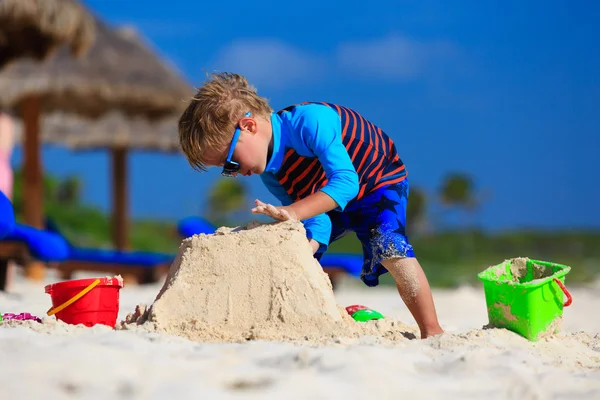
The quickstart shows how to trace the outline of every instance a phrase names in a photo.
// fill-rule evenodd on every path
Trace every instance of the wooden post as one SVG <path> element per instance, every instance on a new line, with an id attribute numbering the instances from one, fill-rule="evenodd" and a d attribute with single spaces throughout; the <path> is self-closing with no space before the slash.
<path id="1" fill-rule="evenodd" d="M 38 97 L 28 97 L 22 101 L 22 112 L 24 127 L 23 150 L 24 148 L 24 185 L 23 189 L 24 205 L 24 222 L 29 225 L 39 228 L 43 228 L 43 183 L 41 157 L 40 132 L 40 106 Z"/>
<path id="2" fill-rule="evenodd" d="M 40 102 L 38 97 L 32 96 L 24 99 L 21 104 L 24 127 L 23 150 L 24 148 L 24 180 L 23 184 L 24 212 L 24 223 L 39 228 L 43 228 L 44 224 L 43 187 L 43 181 L 41 157 L 40 130 Z M 44 279 L 45 267 L 43 263 L 37 261 L 33 261 L 25 265 L 25 276 L 31 279 L 40 280 Z"/>
<path id="3" fill-rule="evenodd" d="M 128 203 L 127 182 L 127 148 L 112 148 L 112 155 L 113 192 L 113 205 L 112 226 L 113 242 L 115 247 L 120 250 L 125 250 L 129 248 L 128 241 L 128 224 L 127 207 Z"/>
<path id="4" fill-rule="evenodd" d="M 10 279 L 9 278 L 9 260 L 5 259 L 0 259 L 0 291 L 7 291 Z"/>

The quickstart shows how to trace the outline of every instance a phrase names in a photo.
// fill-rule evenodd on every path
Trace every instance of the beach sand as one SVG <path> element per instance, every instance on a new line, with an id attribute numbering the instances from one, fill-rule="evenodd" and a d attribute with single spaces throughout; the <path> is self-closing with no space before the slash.
<path id="1" fill-rule="evenodd" d="M 3 398 L 84 399 L 266 398 L 321 399 L 479 398 L 494 399 L 600 398 L 600 330 L 598 285 L 572 289 L 574 301 L 564 314 L 564 332 L 532 343 L 517 334 L 501 329 L 489 329 L 482 286 L 433 291 L 444 334 L 424 340 L 416 339 L 419 330 L 394 288 L 384 287 L 368 288 L 355 280 L 346 280 L 334 295 L 328 279 L 314 259 L 300 222 L 285 222 L 238 229 L 222 228 L 214 235 L 198 235 L 184 240 L 164 282 L 146 286 L 127 286 L 122 289 L 118 328 L 71 326 L 45 315 L 51 303 L 42 283 L 26 282 L 21 276 L 9 294 L 0 294 L 0 313 L 29 313 L 44 318 L 42 323 L 10 321 L 0 324 L 0 382 Z M 386 319 L 361 323 L 352 320 L 343 307 L 359 303 L 384 313 Z M 140 304 L 151 306 L 138 318 L 126 317 Z M 57 282 L 56 276 L 49 275 L 46 283 Z"/>
<path id="2" fill-rule="evenodd" d="M 481 330 L 487 323 L 484 294 L 481 287 L 464 287 L 454 290 L 434 290 L 434 296 L 445 335 L 425 340 L 400 339 L 388 343 L 370 335 L 354 340 L 345 339 L 328 345 L 299 345 L 287 342 L 255 341 L 244 343 L 201 343 L 174 336 L 141 330 L 116 331 L 104 326 L 89 328 L 66 325 L 46 316 L 43 324 L 32 322 L 0 325 L 0 379 L 2 398 L 11 399 L 91 399 L 100 398 L 123 399 L 180 399 L 199 398 L 222 399 L 248 398 L 333 399 L 397 399 L 401 398 L 490 399 L 587 399 L 600 398 L 600 285 L 571 289 L 575 302 L 565 310 L 563 325 L 565 332 L 533 344 L 506 330 Z M 401 321 L 415 328 L 414 321 L 394 290 L 388 287 L 367 288 L 352 280 L 345 280 L 335 295 L 339 305 L 363 304 L 382 312 L 387 318 Z M 49 296 L 44 293 L 44 284 L 60 281 L 51 273 L 44 283 L 32 283 L 19 277 L 12 292 L 0 294 L 0 312 L 28 312 L 43 318 L 50 305 Z M 140 303 L 152 304 L 162 284 L 144 286 L 128 286 L 121 290 L 120 321 Z M 75 278 L 89 277 L 79 273 Z"/>

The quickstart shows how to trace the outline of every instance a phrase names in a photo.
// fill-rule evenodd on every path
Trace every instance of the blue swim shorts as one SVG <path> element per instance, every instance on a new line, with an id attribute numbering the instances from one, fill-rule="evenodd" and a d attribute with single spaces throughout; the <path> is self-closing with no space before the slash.
<path id="1" fill-rule="evenodd" d="M 351 232 L 355 232 L 363 247 L 364 260 L 360 279 L 368 286 L 377 286 L 379 282 L 379 276 L 388 272 L 381 263 L 386 259 L 402 257 L 416 257 L 406 234 L 406 213 L 409 191 L 408 178 L 400 182 L 380 188 L 370 193 L 358 201 L 351 202 L 343 212 L 332 211 L 328 213 L 332 223 L 330 244 Z M 315 258 L 320 259 L 323 253 L 316 253 Z"/>

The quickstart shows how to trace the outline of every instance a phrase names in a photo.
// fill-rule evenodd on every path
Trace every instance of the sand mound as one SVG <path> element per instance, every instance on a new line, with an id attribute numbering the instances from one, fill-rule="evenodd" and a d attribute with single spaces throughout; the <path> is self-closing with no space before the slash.
<path id="1" fill-rule="evenodd" d="M 142 324 L 155 330 L 196 340 L 238 341 L 252 339 L 286 340 L 315 339 L 356 336 L 370 330 L 389 332 L 393 330 L 393 324 L 380 322 L 359 326 L 335 300 L 329 279 L 313 256 L 301 222 L 283 222 L 235 229 L 221 228 L 213 235 L 198 235 L 184 240 L 164 284 L 152 306 L 147 310 L 140 306 L 120 327 L 127 328 L 128 323 Z"/>

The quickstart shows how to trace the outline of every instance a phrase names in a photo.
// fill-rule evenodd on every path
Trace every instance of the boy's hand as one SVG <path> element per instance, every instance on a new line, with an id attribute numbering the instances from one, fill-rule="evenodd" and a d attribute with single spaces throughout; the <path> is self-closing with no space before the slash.
<path id="1" fill-rule="evenodd" d="M 279 221 L 294 220 L 298 219 L 295 212 L 291 207 L 287 206 L 279 206 L 277 207 L 270 204 L 263 203 L 263 202 L 257 199 L 255 202 L 256 207 L 251 210 L 253 214 L 263 214 L 268 216 L 274 219 Z"/>

